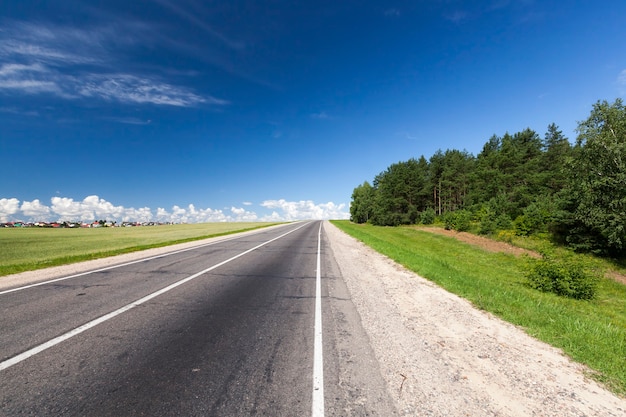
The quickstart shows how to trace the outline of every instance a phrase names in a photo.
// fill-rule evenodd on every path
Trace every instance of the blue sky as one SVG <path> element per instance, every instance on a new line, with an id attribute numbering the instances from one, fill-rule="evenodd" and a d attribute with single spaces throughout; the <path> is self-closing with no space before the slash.
<path id="1" fill-rule="evenodd" d="M 622 0 L 595 1 L 463 0 L 385 1 L 202 1 L 198 0 L 76 1 L 4 1 L 0 10 L 0 220 L 70 220 L 109 219 L 198 221 L 277 220 L 347 217 L 352 190 L 396 162 L 446 149 L 464 149 L 476 155 L 492 134 L 514 133 L 529 127 L 543 136 L 549 123 L 556 123 L 573 142 L 578 121 L 587 118 L 594 102 L 626 97 L 626 3 Z"/>

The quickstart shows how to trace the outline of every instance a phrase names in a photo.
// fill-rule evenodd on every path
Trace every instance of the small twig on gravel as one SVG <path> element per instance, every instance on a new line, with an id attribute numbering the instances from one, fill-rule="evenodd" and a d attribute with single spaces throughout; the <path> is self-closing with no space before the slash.
<path id="1" fill-rule="evenodd" d="M 403 378 L 403 379 L 400 386 L 399 391 L 399 398 L 401 398 L 402 394 L 403 385 L 406 380 L 407 380 L 407 376 L 403 375 L 405 374 L 400 373 L 400 377 L 401 375 Z"/>

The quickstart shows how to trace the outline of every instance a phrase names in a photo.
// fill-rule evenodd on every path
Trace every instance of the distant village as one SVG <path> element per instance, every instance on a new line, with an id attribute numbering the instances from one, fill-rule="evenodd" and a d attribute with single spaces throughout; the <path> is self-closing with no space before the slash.
<path id="1" fill-rule="evenodd" d="M 112 227 L 126 227 L 149 226 L 169 225 L 174 223 L 168 222 L 130 222 L 126 221 L 118 224 L 116 221 L 98 220 L 99 221 L 87 222 L 73 222 L 69 221 L 53 222 L 28 222 L 16 221 L 0 223 L 0 228 L 25 228 L 29 227 L 52 228 L 89 228 Z"/>

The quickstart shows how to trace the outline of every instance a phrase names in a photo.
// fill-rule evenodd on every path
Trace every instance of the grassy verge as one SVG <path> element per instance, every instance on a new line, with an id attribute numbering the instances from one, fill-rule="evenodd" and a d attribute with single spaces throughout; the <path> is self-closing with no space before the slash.
<path id="1" fill-rule="evenodd" d="M 268 223 L 204 223 L 195 224 L 83 229 L 13 228 L 0 228 L 0 276 L 26 271 L 94 259 L 158 247 L 250 230 L 273 225 Z"/>
<path id="2" fill-rule="evenodd" d="M 601 279 L 596 298 L 591 301 L 579 301 L 533 290 L 526 284 L 525 273 L 528 267 L 528 260 L 500 253 L 490 253 L 452 238 L 404 227 L 391 228 L 352 224 L 348 221 L 333 221 L 336 226 L 374 249 L 442 287 L 471 301 L 475 306 L 523 328 L 531 335 L 561 349 L 574 360 L 587 365 L 593 370 L 591 376 L 619 395 L 626 396 L 626 286 L 608 279 Z"/>

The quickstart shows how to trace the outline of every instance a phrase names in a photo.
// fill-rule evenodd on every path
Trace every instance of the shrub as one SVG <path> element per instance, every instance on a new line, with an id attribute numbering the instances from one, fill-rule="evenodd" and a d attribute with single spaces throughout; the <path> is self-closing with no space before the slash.
<path id="1" fill-rule="evenodd" d="M 515 232 L 519 236 L 529 236 L 533 230 L 532 225 L 525 215 L 520 215 L 513 221 L 513 225 Z"/>
<path id="2" fill-rule="evenodd" d="M 452 212 L 446 212 L 443 217 L 444 224 L 445 230 L 468 231 L 470 228 L 472 215 L 470 211 L 464 210 L 460 210 Z"/>
<path id="3" fill-rule="evenodd" d="M 480 226 L 478 232 L 479 234 L 484 235 L 489 235 L 493 234 L 496 230 L 496 225 L 495 221 L 489 218 L 483 218 L 480 222 Z"/>
<path id="4" fill-rule="evenodd" d="M 545 198 L 531 204 L 524 209 L 524 213 L 516 218 L 514 222 L 514 225 L 516 233 L 521 236 L 528 236 L 537 233 L 547 231 L 549 225 L 553 218 L 552 212 L 556 209 L 550 201 Z"/>
<path id="5" fill-rule="evenodd" d="M 456 212 L 457 216 L 456 217 L 456 230 L 459 231 L 467 231 L 470 229 L 472 216 L 471 212 L 470 212 L 466 210 L 460 210 Z"/>
<path id="6" fill-rule="evenodd" d="M 489 235 L 493 234 L 496 230 L 496 223 L 495 219 L 496 217 L 495 212 L 488 207 L 488 206 L 484 204 L 475 209 L 475 215 L 479 223 L 478 233 L 482 235 Z"/>
<path id="7" fill-rule="evenodd" d="M 513 232 L 509 230 L 502 230 L 497 233 L 496 238 L 497 240 L 502 241 L 508 243 L 512 243 L 513 241 L 514 235 L 515 237 L 514 232 Z"/>
<path id="8" fill-rule="evenodd" d="M 436 217 L 435 210 L 432 208 L 426 208 L 420 215 L 420 219 L 421 223 L 425 225 L 429 225 L 434 223 Z"/>
<path id="9" fill-rule="evenodd" d="M 550 257 L 545 257 L 542 259 L 533 261 L 533 265 L 529 269 L 527 276 L 530 286 L 541 291 L 554 293 L 560 296 L 583 300 L 589 300 L 595 297 L 597 285 L 597 277 L 592 273 L 588 271 L 582 263 L 571 260 L 557 260 Z"/>
<path id="10" fill-rule="evenodd" d="M 512 226 L 512 222 L 510 217 L 506 214 L 500 214 L 496 219 L 496 228 L 500 230 L 507 230 L 511 228 Z"/>

